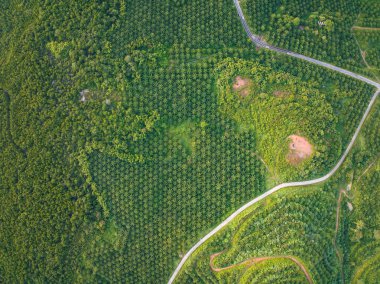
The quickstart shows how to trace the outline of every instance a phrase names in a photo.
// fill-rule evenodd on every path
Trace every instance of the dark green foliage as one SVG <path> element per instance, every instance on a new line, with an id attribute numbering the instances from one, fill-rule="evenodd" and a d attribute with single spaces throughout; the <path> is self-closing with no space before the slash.
<path id="1" fill-rule="evenodd" d="M 193 146 L 189 150 L 178 137 L 166 134 L 151 143 L 141 145 L 139 150 L 150 155 L 149 161 L 139 164 L 132 164 L 94 153 L 90 159 L 95 181 L 110 207 L 110 211 L 118 227 L 126 233 L 125 249 L 115 254 L 123 253 L 123 260 L 119 265 L 121 270 L 126 271 L 121 281 L 145 283 L 155 279 L 159 282 L 165 282 L 171 271 L 167 267 L 172 267 L 180 255 L 185 253 L 190 245 L 200 238 L 210 225 L 220 222 L 227 212 L 231 212 L 258 193 L 265 185 L 262 180 L 263 166 L 237 147 L 241 143 L 253 148 L 251 134 L 240 138 L 222 128 L 226 138 L 207 129 L 191 128 L 189 135 Z M 112 279 L 114 272 L 104 266 L 106 262 L 113 262 L 113 258 L 104 259 L 107 250 L 100 254 L 96 266 L 98 273 Z"/>
<path id="2" fill-rule="evenodd" d="M 379 16 L 380 10 L 380 3 L 376 0 L 361 0 L 357 2 L 360 6 L 360 12 L 357 19 L 355 23 L 355 25 L 363 27 L 370 27 L 379 28 L 380 26 L 380 20 Z"/>
<path id="3" fill-rule="evenodd" d="M 283 1 L 261 0 L 244 0 L 243 3 L 244 10 L 254 33 L 264 36 L 264 39 L 276 46 L 281 47 L 344 67 L 355 70 L 363 67 L 360 58 L 360 53 L 356 45 L 351 29 L 359 13 L 360 9 L 357 1 L 351 0 L 347 1 L 343 0 L 336 1 L 324 0 L 313 1 L 309 0 L 287 0 Z"/>
<path id="4" fill-rule="evenodd" d="M 231 133 L 229 140 L 222 144 L 219 151 L 229 151 L 229 146 L 239 144 L 239 139 L 253 145 L 254 137 L 235 137 L 231 122 L 221 122 L 216 110 L 216 99 L 213 95 L 213 67 L 218 58 L 234 54 L 248 54 L 250 50 L 230 49 L 219 53 L 214 48 L 248 46 L 231 3 L 215 1 L 211 10 L 209 2 L 183 3 L 173 17 L 170 1 L 153 1 L 148 5 L 136 2 L 61 1 L 18 3 L 1 2 L 0 82 L 6 93 L 1 90 L 1 201 L 4 208 L 0 217 L 1 234 L 0 261 L 1 280 L 5 282 L 69 282 L 86 280 L 109 281 L 104 273 L 91 270 L 98 265 L 97 257 L 87 258 L 93 249 L 102 247 L 102 257 L 109 257 L 111 279 L 146 279 L 145 283 L 154 280 L 164 282 L 178 257 L 178 250 L 183 251 L 212 224 L 219 222 L 221 217 L 265 188 L 261 166 L 254 159 L 247 160 L 247 172 L 240 173 L 239 156 L 230 155 L 235 161 L 231 164 L 225 163 L 225 177 L 216 178 L 219 168 L 212 155 L 211 145 L 218 145 L 225 132 Z M 183 232 L 193 232 L 190 236 L 183 234 L 173 241 L 174 251 L 162 251 L 162 235 L 154 234 L 155 241 L 152 255 L 140 235 L 144 234 L 144 226 L 138 222 L 134 240 L 143 244 L 137 251 L 143 259 L 132 264 L 130 260 L 137 260 L 136 255 L 124 250 L 127 244 L 129 231 L 122 219 L 112 226 L 112 218 L 121 216 L 113 206 L 114 198 L 104 190 L 97 174 L 89 172 L 88 156 L 101 156 L 99 162 L 112 159 L 128 168 L 112 168 L 112 172 L 124 172 L 131 180 L 139 176 L 146 182 L 137 187 L 115 188 L 120 193 L 129 190 L 132 197 L 150 193 L 161 181 L 159 198 L 175 198 L 178 207 L 165 207 L 166 216 L 184 215 L 182 221 L 166 232 L 166 236 L 181 228 L 186 219 L 193 216 L 195 209 L 184 211 L 187 203 L 181 204 L 179 196 L 189 201 L 186 190 L 179 185 L 180 176 L 174 176 L 166 187 L 169 173 L 177 172 L 185 177 L 193 175 L 193 200 L 206 182 L 209 200 L 214 204 L 211 211 L 203 204 L 203 220 L 196 229 L 189 227 Z M 117 264 L 129 259 L 128 266 L 132 267 L 148 260 L 148 256 L 154 258 L 155 275 L 145 274 L 143 270 L 132 270 L 129 274 L 117 270 Z M 185 138 L 171 130 L 187 121 L 195 128 L 186 135 L 200 143 L 212 143 L 203 149 L 201 144 L 197 144 L 197 153 L 192 154 Z M 214 186 L 220 181 L 230 187 L 230 191 L 213 200 Z M 142 173 L 156 174 L 164 164 L 168 172 L 153 184 Z M 194 154 L 192 170 L 176 169 L 181 165 L 186 165 Z M 140 208 L 139 203 L 134 207 L 151 217 L 150 208 Z M 213 172 L 205 172 L 206 161 L 213 162 Z M 236 180 L 247 183 L 243 190 L 236 189 Z M 177 165 L 162 161 L 170 156 L 177 161 Z M 117 231 L 117 237 L 109 237 L 108 230 Z M 167 220 L 162 219 L 155 228 L 166 225 Z M 134 220 L 133 216 L 125 212 L 124 219 Z M 203 5 L 202 20 L 199 19 L 199 9 Z M 219 29 L 219 22 L 225 22 L 224 29 Z M 81 93 L 85 94 L 86 102 L 81 102 Z M 217 161 L 225 162 L 220 152 Z M 148 19 L 145 26 L 140 23 L 143 18 Z M 222 199 L 226 208 L 218 206 Z M 163 213 L 164 207 L 155 209 Z M 136 168 L 139 174 L 132 176 Z M 210 42 L 210 31 L 214 38 Z M 170 26 L 165 23 L 174 20 Z"/>
<path id="5" fill-rule="evenodd" d="M 296 283 L 307 283 L 306 277 L 294 263 L 281 257 L 286 256 L 296 257 L 305 267 L 315 283 L 337 283 L 339 278 L 338 261 L 331 241 L 334 236 L 335 214 L 336 202 L 334 192 L 334 185 L 327 185 L 323 188 L 295 189 L 286 193 L 279 193 L 262 201 L 243 215 L 235 220 L 225 229 L 216 235 L 211 242 L 203 245 L 186 266 L 183 273 L 178 279 L 178 283 L 187 283 L 189 279 L 203 279 L 195 283 L 205 283 L 207 278 L 214 279 L 214 283 L 253 283 L 249 279 L 255 283 L 272 283 L 281 279 L 287 279 Z M 224 252 L 214 260 L 214 266 L 222 268 L 257 257 L 280 257 L 263 261 L 253 265 L 237 266 L 221 272 L 214 272 L 210 270 L 210 254 Z"/>
<path id="6" fill-rule="evenodd" d="M 379 73 L 380 67 L 380 30 L 354 30 L 354 34 L 362 51 L 366 61 L 370 67 L 372 67 L 377 70 L 377 73 Z"/>
<path id="7" fill-rule="evenodd" d="M 347 234 L 347 239 L 344 248 L 344 250 L 347 255 L 346 269 L 347 277 L 354 283 L 376 283 L 379 276 L 380 242 L 380 217 L 379 213 L 380 199 L 379 189 L 380 179 L 379 163 L 380 141 L 380 115 L 380 106 L 378 102 L 374 108 L 374 110 L 369 117 L 358 142 L 357 149 L 354 153 L 353 160 L 355 167 L 352 185 L 353 196 L 352 203 L 354 210 L 347 218 L 348 225 Z"/>
<path id="8" fill-rule="evenodd" d="M 254 257 L 273 255 L 282 255 L 292 254 L 299 257 L 306 265 L 316 283 L 377 283 L 379 269 L 380 221 L 378 212 L 379 202 L 379 127 L 379 104 L 377 103 L 367 120 L 364 126 L 353 151 L 341 168 L 326 184 L 304 189 L 296 188 L 277 193 L 273 196 L 268 197 L 243 213 L 196 251 L 185 266 L 178 278 L 178 283 L 236 283 L 255 278 L 259 283 L 272 283 L 273 279 L 278 279 L 280 273 L 282 279 L 294 272 L 283 270 L 281 258 L 275 264 L 262 262 L 249 267 L 239 266 L 220 272 L 211 272 L 210 267 L 210 254 L 224 252 L 214 260 L 215 267 L 226 267 Z M 343 190 L 347 191 L 342 194 L 340 203 L 337 203 L 338 195 Z M 335 215 L 339 204 L 339 215 Z M 337 256 L 342 254 L 342 260 Z M 337 231 L 335 226 L 338 220 Z"/>
<path id="9" fill-rule="evenodd" d="M 307 83 L 300 84 L 319 94 L 325 94 L 322 105 L 336 123 L 331 123 L 331 133 L 340 133 L 327 139 L 335 146 L 325 150 L 330 160 L 313 164 L 305 176 L 312 176 L 326 171 L 338 157 L 356 126 L 372 90 L 363 84 L 320 68 L 255 49 L 247 39 L 231 0 L 193 1 L 156 0 L 148 1 L 0 1 L 0 204 L 0 282 L 8 283 L 33 282 L 43 283 L 102 282 L 164 283 L 184 253 L 201 237 L 234 210 L 267 189 L 268 170 L 253 153 L 258 147 L 257 131 L 253 129 L 242 130 L 240 123 L 224 114 L 219 103 L 217 84 L 220 62 L 244 60 L 265 66 L 269 74 L 294 74 Z M 295 269 L 283 263 L 281 268 L 293 275 Z"/>

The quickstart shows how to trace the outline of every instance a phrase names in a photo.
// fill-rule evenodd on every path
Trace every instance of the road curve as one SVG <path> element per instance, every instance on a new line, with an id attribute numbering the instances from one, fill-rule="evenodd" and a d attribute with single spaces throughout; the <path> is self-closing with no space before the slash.
<path id="1" fill-rule="evenodd" d="M 351 140 L 343 154 L 336 165 L 325 175 L 316 179 L 305 181 L 283 183 L 272 188 L 261 195 L 255 198 L 238 209 L 194 245 L 184 256 L 176 268 L 168 282 L 168 284 L 172 284 L 183 266 L 192 253 L 210 238 L 233 220 L 238 215 L 251 206 L 283 188 L 305 186 L 316 184 L 323 182 L 330 178 L 339 168 L 342 164 L 350 151 L 368 115 L 380 92 L 380 84 L 358 74 L 352 72 L 315 59 L 299 54 L 272 46 L 260 40 L 258 36 L 252 34 L 246 22 L 238 0 L 234 0 L 235 5 L 244 28 L 247 34 L 254 44 L 258 46 L 263 47 L 282 53 L 305 60 L 344 74 L 369 84 L 377 88 L 377 90 L 372 97 L 362 118 Z"/>
<path id="2" fill-rule="evenodd" d="M 355 142 L 364 122 L 368 115 L 372 107 L 375 102 L 380 90 L 377 90 L 372 97 L 362 118 L 350 142 L 345 151 L 338 162 L 332 170 L 325 175 L 319 178 L 311 180 L 306 181 L 294 182 L 283 183 L 274 187 L 268 191 L 250 201 L 238 209 L 233 213 L 226 219 L 204 237 L 201 239 L 187 252 L 178 265 L 168 282 L 168 284 L 172 284 L 184 264 L 194 251 L 229 223 L 237 216 L 246 209 L 270 195 L 284 188 L 292 187 L 305 186 L 316 184 L 323 182 L 330 178 L 338 169 L 342 164 L 353 146 L 354 142 Z"/>
<path id="3" fill-rule="evenodd" d="M 238 0 L 233 0 L 242 24 L 248 36 L 251 40 L 256 46 L 265 48 L 284 54 L 297 58 L 313 63 L 346 75 L 359 80 L 367 83 L 379 89 L 380 88 L 380 84 L 370 79 L 355 73 L 333 65 L 313 58 L 309 57 L 284 49 L 273 46 L 261 40 L 259 36 L 253 34 L 250 29 L 246 21 L 242 10 Z"/>

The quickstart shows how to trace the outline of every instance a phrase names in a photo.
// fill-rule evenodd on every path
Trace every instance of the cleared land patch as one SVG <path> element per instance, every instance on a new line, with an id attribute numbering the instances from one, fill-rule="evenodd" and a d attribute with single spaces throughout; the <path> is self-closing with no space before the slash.
<path id="1" fill-rule="evenodd" d="M 285 91 L 277 90 L 273 92 L 273 93 L 275 97 L 282 98 L 290 94 L 290 93 L 289 91 Z"/>
<path id="2" fill-rule="evenodd" d="M 234 81 L 233 88 L 233 90 L 238 92 L 241 97 L 245 97 L 249 95 L 250 91 L 250 87 L 252 83 L 250 79 L 241 77 L 242 76 L 237 76 Z"/>
<path id="3" fill-rule="evenodd" d="M 265 162 L 273 176 L 278 176 L 280 180 L 301 179 L 302 175 L 309 173 L 308 167 L 330 159 L 325 155 L 334 153 L 325 147 L 326 142 L 334 148 L 339 145 L 331 141 L 331 135 L 337 128 L 330 126 L 335 124 L 332 106 L 323 93 L 310 83 L 303 82 L 299 79 L 285 72 L 277 72 L 272 69 L 256 63 L 244 60 L 235 60 L 229 59 L 221 62 L 217 70 L 219 75 L 217 81 L 219 108 L 221 113 L 229 119 L 234 120 L 241 132 L 249 130 L 254 131 L 257 135 L 257 153 Z M 304 161 L 299 168 L 289 167 L 288 154 L 289 148 L 284 143 L 291 134 L 302 133 L 314 143 L 313 147 L 306 143 L 300 140 L 290 157 L 295 165 Z M 250 84 L 256 86 L 249 89 L 249 97 L 243 100 L 235 94 Z M 314 147 L 319 155 L 311 155 Z M 231 89 L 231 79 L 235 82 Z"/>
<path id="4" fill-rule="evenodd" d="M 296 135 L 292 135 L 288 137 L 291 141 L 289 144 L 289 150 L 290 150 L 287 156 L 287 159 L 289 163 L 293 165 L 297 165 L 301 163 L 304 160 L 308 158 L 312 155 L 313 149 L 313 147 L 306 138 Z"/>

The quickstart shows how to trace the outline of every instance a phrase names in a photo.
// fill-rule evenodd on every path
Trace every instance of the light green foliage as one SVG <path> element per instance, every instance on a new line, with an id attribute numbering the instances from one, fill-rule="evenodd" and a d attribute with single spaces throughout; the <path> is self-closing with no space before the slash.
<path id="1" fill-rule="evenodd" d="M 47 47 L 52 53 L 56 58 L 59 58 L 64 50 L 69 46 L 69 43 L 67 42 L 56 42 L 52 41 L 52 42 L 47 43 Z"/>
<path id="2" fill-rule="evenodd" d="M 377 103 L 363 127 L 359 141 L 339 171 L 325 184 L 313 187 L 288 189 L 267 198 L 245 211 L 222 230 L 210 239 L 196 251 L 185 265 L 178 278 L 176 283 L 245 283 L 249 278 L 248 283 L 276 283 L 285 279 L 286 283 L 307 283 L 303 273 L 279 258 L 248 265 L 240 265 L 218 272 L 210 270 L 210 255 L 221 252 L 214 260 L 214 267 L 223 268 L 257 257 L 293 255 L 306 267 L 315 283 L 376 283 L 379 276 L 379 244 L 378 234 L 380 221 L 378 212 L 379 202 L 379 149 L 380 145 L 379 134 L 379 104 Z M 342 195 L 338 211 L 338 193 L 342 190 L 348 190 Z M 352 212 L 349 208 L 348 203 L 352 203 Z"/>
<path id="3" fill-rule="evenodd" d="M 354 172 L 352 185 L 353 197 L 352 201 L 353 211 L 349 216 L 349 224 L 347 233 L 348 237 L 347 241 L 346 252 L 349 256 L 347 266 L 347 273 L 352 283 L 376 283 L 379 276 L 380 242 L 378 237 L 378 233 L 380 226 L 380 215 L 378 209 L 380 205 L 380 193 L 379 189 L 380 179 L 380 164 L 379 159 L 380 141 L 379 137 L 380 111 L 380 105 L 377 103 L 363 130 L 362 136 L 365 142 L 354 154 L 354 162 L 357 168 Z"/>
<path id="4" fill-rule="evenodd" d="M 339 278 L 338 260 L 333 246 L 336 200 L 332 185 L 326 185 L 322 187 L 289 189 L 287 193 L 279 193 L 274 196 L 262 201 L 237 218 L 210 241 L 201 247 L 198 252 L 191 258 L 178 279 L 177 283 L 185 283 L 198 279 L 197 283 L 207 282 L 209 278 L 215 283 L 272 283 L 281 279 L 285 279 L 299 283 L 308 283 L 305 275 L 293 261 L 282 257 L 289 256 L 296 258 L 305 268 L 315 283 L 335 283 Z M 214 267 L 221 268 L 259 257 L 276 257 L 268 260 L 264 260 L 252 265 L 239 265 L 220 272 L 210 270 L 210 255 L 219 251 L 223 252 L 214 259 Z"/>
<path id="5" fill-rule="evenodd" d="M 377 75 L 380 71 L 380 30 L 354 30 L 354 34 L 358 42 L 360 48 L 364 53 L 363 55 L 368 65 L 373 68 Z"/>
<path id="6" fill-rule="evenodd" d="M 169 134 L 175 139 L 180 141 L 183 145 L 190 153 L 191 154 L 196 148 L 196 140 L 195 138 L 200 135 L 195 132 L 198 131 L 199 133 L 199 126 L 197 130 L 197 126 L 189 122 L 185 122 L 180 125 L 173 127 L 169 130 Z M 203 128 L 206 126 L 202 127 Z"/>
<path id="7" fill-rule="evenodd" d="M 269 68 L 243 60 L 226 60 L 219 63 L 217 71 L 218 75 L 217 85 L 219 96 L 219 103 L 221 112 L 238 123 L 242 129 L 252 129 L 258 137 L 258 153 L 273 172 L 283 180 L 299 179 L 308 175 L 311 168 L 316 168 L 321 161 L 329 159 L 326 145 L 337 146 L 327 139 L 336 135 L 334 129 L 336 129 L 336 119 L 333 114 L 333 109 L 323 94 L 310 84 L 305 84 L 298 79 L 283 72 L 274 72 Z M 287 154 L 289 150 L 289 136 L 295 134 L 306 137 L 313 146 L 312 157 L 306 159 L 298 166 L 291 166 L 287 160 Z M 233 79 L 238 75 L 242 75 L 251 80 L 252 87 L 248 96 L 241 98 L 231 87 Z"/>
<path id="8" fill-rule="evenodd" d="M 380 11 L 380 5 L 379 1 L 375 0 L 361 0 L 357 2 L 360 6 L 360 12 L 356 20 L 355 25 L 363 27 L 370 27 L 379 28 L 380 26 L 380 19 L 378 15 L 379 15 Z"/>
<path id="9" fill-rule="evenodd" d="M 353 0 L 343 1 L 319 0 L 315 1 L 309 0 L 243 0 L 242 6 L 251 28 L 254 33 L 262 35 L 265 40 L 276 46 L 284 48 L 350 69 L 357 71 L 364 67 L 360 59 L 360 53 L 357 48 L 353 48 L 356 44 L 351 29 L 358 15 L 362 8 L 357 1 Z"/>
<path id="10" fill-rule="evenodd" d="M 286 260 L 281 259 L 277 260 L 269 260 L 257 264 L 252 266 L 244 271 L 239 279 L 239 283 L 245 284 L 254 283 L 307 283 L 306 278 L 300 270 L 292 261 L 285 259 Z"/>
<path id="11" fill-rule="evenodd" d="M 231 0 L 156 1 L 57 1 L 6 1 L 0 1 L 0 201 L 2 208 L 0 216 L 0 283 L 40 283 L 165 283 L 183 254 L 202 236 L 240 206 L 268 189 L 268 169 L 257 154 L 259 150 L 268 158 L 270 152 L 277 153 L 282 150 L 280 141 L 266 149 L 265 142 L 277 132 L 273 127 L 280 126 L 281 137 L 285 138 L 285 127 L 280 125 L 285 108 L 291 108 L 291 115 L 307 118 L 302 129 L 320 153 L 300 167 L 299 176 L 315 176 L 327 171 L 339 156 L 358 122 L 372 90 L 363 84 L 324 69 L 255 48 L 247 39 Z M 234 67 L 239 62 L 246 75 L 261 81 L 249 87 L 254 95 L 239 101 L 230 100 L 231 105 L 220 105 L 220 82 L 229 86 L 234 78 L 222 78 L 229 72 L 240 75 Z M 300 279 L 297 268 L 286 262 L 272 260 L 270 271 L 287 271 L 292 279 Z M 294 94 L 282 99 L 270 96 L 279 87 Z M 287 19 L 291 27 L 301 24 L 304 18 L 290 13 Z M 296 131 L 300 123 L 289 114 L 284 124 Z M 306 108 L 308 115 L 315 106 L 317 123 L 303 115 L 301 109 Z M 243 106 L 246 119 L 228 110 Z M 268 114 L 255 111 L 254 104 L 268 110 Z M 329 144 L 324 149 L 319 139 L 324 136 Z M 263 120 L 275 124 L 264 130 Z M 226 62 L 231 62 L 231 69 L 222 70 Z M 253 72 L 254 68 L 263 72 L 260 76 Z M 334 32 L 339 29 L 334 20 Z M 285 9 L 275 13 L 286 14 Z"/>
<path id="12" fill-rule="evenodd" d="M 380 13 L 380 3 L 375 0 L 359 0 L 360 12 L 356 19 L 355 24 L 352 31 L 362 52 L 362 57 L 364 57 L 365 62 L 365 66 L 367 66 L 369 71 L 374 75 L 375 79 L 379 80 L 380 76 L 380 29 L 380 19 L 378 16 Z"/>

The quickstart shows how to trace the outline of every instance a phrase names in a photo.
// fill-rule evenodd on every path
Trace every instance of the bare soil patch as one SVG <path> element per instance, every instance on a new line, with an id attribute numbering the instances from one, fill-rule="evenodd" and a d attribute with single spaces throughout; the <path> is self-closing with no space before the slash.
<path id="1" fill-rule="evenodd" d="M 274 91 L 273 94 L 277 97 L 282 98 L 290 94 L 290 92 L 288 91 L 284 91 L 276 90 L 278 91 Z"/>
<path id="2" fill-rule="evenodd" d="M 240 90 L 240 95 L 243 97 L 245 97 L 249 95 L 249 89 L 247 89 L 249 88 L 245 89 L 241 91 Z"/>
<path id="3" fill-rule="evenodd" d="M 234 81 L 233 88 L 233 90 L 238 92 L 241 97 L 245 97 L 249 95 L 250 92 L 249 87 L 250 87 L 252 83 L 250 79 L 241 77 L 242 76 L 237 76 Z"/>
<path id="4" fill-rule="evenodd" d="M 288 137 L 292 140 L 289 144 L 289 152 L 287 156 L 287 159 L 290 164 L 295 165 L 299 164 L 300 163 L 304 160 L 311 156 L 311 155 L 313 151 L 313 146 L 309 143 L 307 139 L 301 136 L 296 135 L 292 135 Z"/>
<path id="5" fill-rule="evenodd" d="M 239 90 L 249 85 L 250 80 L 246 78 L 240 77 L 242 76 L 237 76 L 235 79 L 233 87 L 234 90 Z"/>
<path id="6" fill-rule="evenodd" d="M 96 90 L 85 89 L 80 92 L 80 101 L 82 102 L 101 101 L 102 101 L 109 105 L 113 102 L 119 102 L 121 101 L 121 97 L 115 92 L 116 93 L 106 94 L 106 91 Z"/>
<path id="7" fill-rule="evenodd" d="M 348 202 L 347 201 L 347 206 L 350 212 L 351 211 L 353 210 L 353 206 L 352 203 Z"/>

